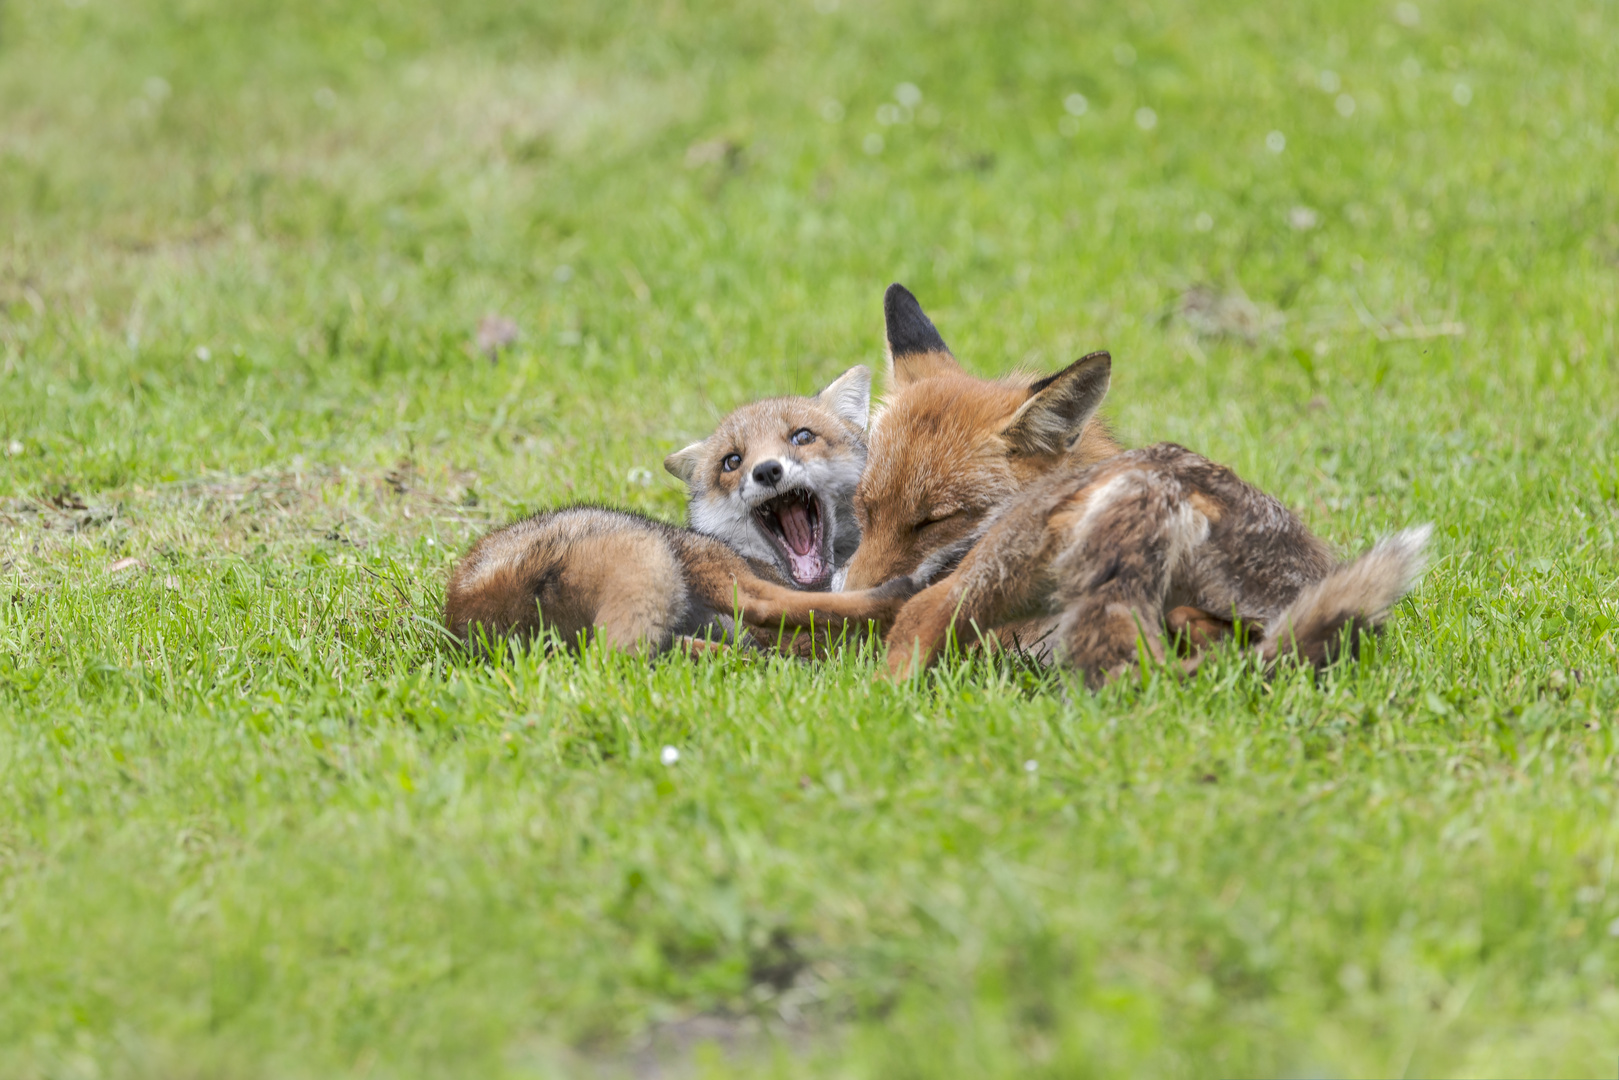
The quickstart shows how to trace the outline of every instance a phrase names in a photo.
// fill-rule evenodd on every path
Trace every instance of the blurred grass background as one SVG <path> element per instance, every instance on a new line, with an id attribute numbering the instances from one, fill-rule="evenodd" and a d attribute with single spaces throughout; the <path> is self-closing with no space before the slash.
<path id="1" fill-rule="evenodd" d="M 658 1073 L 1608 1075 L 1619 1048 L 1613 786 L 1619 269 L 1619 15 L 1611 3 L 722 3 L 376 4 L 12 0 L 0 8 L 0 973 L 0 1069 L 17 1076 Z M 1218 669 L 1186 688 L 1154 679 L 1093 698 L 968 665 L 921 689 L 870 688 L 865 663 L 644 668 L 602 657 L 463 666 L 431 634 L 446 561 L 486 525 L 569 498 L 604 499 L 677 519 L 682 497 L 658 462 L 749 397 L 812 389 L 853 362 L 881 362 L 881 289 L 906 282 L 971 369 L 1051 368 L 1099 346 L 1116 357 L 1110 416 L 1127 442 L 1184 441 L 1278 493 L 1347 550 L 1398 524 L 1436 520 L 1441 560 L 1375 659 L 1319 688 Z M 513 319 L 520 337 L 492 364 L 473 341 L 487 314 Z"/>

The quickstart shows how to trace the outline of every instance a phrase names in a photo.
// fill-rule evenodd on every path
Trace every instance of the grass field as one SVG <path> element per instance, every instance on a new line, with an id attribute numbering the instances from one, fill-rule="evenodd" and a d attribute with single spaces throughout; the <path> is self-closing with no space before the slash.
<path id="1" fill-rule="evenodd" d="M 12 1077 L 1613 1075 L 1619 1056 L 1619 430 L 1619 9 L 1612 3 L 877 2 L 331 4 L 307 0 L 10 0 L 0 16 L 0 1075 Z M 873 659 L 640 664 L 611 655 L 469 663 L 441 645 L 434 626 L 448 564 L 480 530 L 536 508 L 588 497 L 678 520 L 682 494 L 658 463 L 742 400 L 815 387 L 853 362 L 881 363 L 881 290 L 906 282 L 971 369 L 1052 368 L 1096 347 L 1115 355 L 1110 418 L 1126 442 L 1183 441 L 1278 494 L 1347 553 L 1395 526 L 1436 522 L 1436 564 L 1370 659 L 1324 678 L 1265 681 L 1226 657 L 1189 684 L 1151 674 L 1099 694 L 968 663 L 906 688 L 872 682 Z M 471 342 L 484 315 L 512 318 L 521 337 L 492 364 Z"/>

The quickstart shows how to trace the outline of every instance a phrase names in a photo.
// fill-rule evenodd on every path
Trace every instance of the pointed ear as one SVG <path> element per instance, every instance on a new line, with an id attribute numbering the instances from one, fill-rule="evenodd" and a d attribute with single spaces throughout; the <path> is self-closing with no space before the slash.
<path id="1" fill-rule="evenodd" d="M 858 364 L 846 371 L 816 395 L 816 400 L 830 411 L 861 431 L 866 429 L 869 417 L 871 374 L 870 368 Z"/>
<path id="2" fill-rule="evenodd" d="M 1036 382 L 1030 387 L 1031 395 L 1019 409 L 1002 433 L 1015 452 L 1026 454 L 1062 454 L 1081 433 L 1105 397 L 1110 382 L 1111 358 L 1107 351 L 1090 354 L 1056 374 Z"/>
<path id="3" fill-rule="evenodd" d="M 885 294 L 884 306 L 888 365 L 887 370 L 887 385 L 893 389 L 948 371 L 958 371 L 959 367 L 948 347 L 914 296 L 902 284 L 890 284 Z"/>
<path id="4" fill-rule="evenodd" d="M 705 442 L 697 442 L 667 456 L 663 463 L 666 470 L 689 485 L 695 476 L 700 465 L 705 446 Z"/>

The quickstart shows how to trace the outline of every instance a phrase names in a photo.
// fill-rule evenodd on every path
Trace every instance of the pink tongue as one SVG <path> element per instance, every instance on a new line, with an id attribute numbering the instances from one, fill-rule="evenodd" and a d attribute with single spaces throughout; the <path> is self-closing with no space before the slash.
<path id="1" fill-rule="evenodd" d="M 805 503 L 792 502 L 778 512 L 778 519 L 790 549 L 796 554 L 801 556 L 809 554 L 814 546 L 813 533 Z"/>

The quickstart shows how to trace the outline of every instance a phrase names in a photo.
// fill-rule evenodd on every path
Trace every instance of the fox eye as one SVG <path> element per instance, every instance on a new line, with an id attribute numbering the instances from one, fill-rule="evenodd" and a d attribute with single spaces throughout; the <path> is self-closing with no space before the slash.
<path id="1" fill-rule="evenodd" d="M 959 511 L 949 511 L 947 512 L 935 512 L 928 517 L 917 523 L 913 528 L 915 532 L 921 532 L 930 527 L 958 517 Z"/>
<path id="2" fill-rule="evenodd" d="M 814 433 L 805 427 L 793 432 L 790 438 L 791 445 L 800 446 L 806 445 L 814 441 L 816 437 Z"/>
<path id="3" fill-rule="evenodd" d="M 722 472 L 731 472 L 739 468 L 742 462 L 742 456 L 734 452 L 725 456 L 721 462 L 721 468 Z"/>

